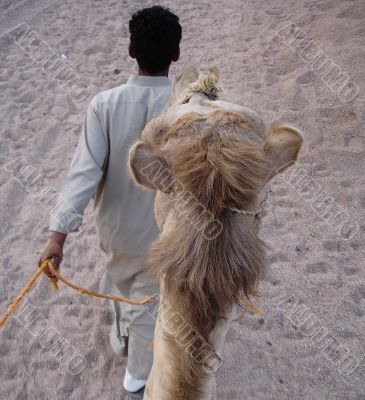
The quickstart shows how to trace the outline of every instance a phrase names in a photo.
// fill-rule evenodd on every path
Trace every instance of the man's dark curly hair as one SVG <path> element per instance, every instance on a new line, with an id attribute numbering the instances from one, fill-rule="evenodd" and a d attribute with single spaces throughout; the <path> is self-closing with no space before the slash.
<path id="1" fill-rule="evenodd" d="M 140 68 L 150 73 L 158 73 L 166 69 L 171 63 L 174 57 L 178 52 L 182 34 L 182 30 L 178 17 L 169 10 L 161 6 L 154 6 L 140 10 L 133 14 L 129 24 L 131 47 Z"/>

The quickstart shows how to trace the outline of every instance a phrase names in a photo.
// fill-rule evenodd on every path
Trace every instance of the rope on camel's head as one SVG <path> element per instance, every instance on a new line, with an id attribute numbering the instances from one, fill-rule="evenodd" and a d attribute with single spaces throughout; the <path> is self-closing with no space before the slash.
<path id="1" fill-rule="evenodd" d="M 260 225 L 264 216 L 266 215 L 266 208 L 268 201 L 268 192 L 265 188 L 265 192 L 264 192 L 259 204 L 258 208 L 252 211 L 245 210 L 233 207 L 229 207 L 228 209 L 233 213 L 235 213 L 243 215 L 250 215 L 255 217 L 255 221 L 257 225 Z"/>
<path id="2" fill-rule="evenodd" d="M 30 291 L 41 274 L 48 270 L 61 282 L 82 294 L 85 294 L 99 298 L 122 302 L 134 305 L 142 305 L 153 304 L 158 301 L 153 297 L 146 298 L 145 300 L 136 300 L 123 296 L 101 294 L 101 293 L 78 286 L 69 281 L 60 274 L 51 260 L 47 258 L 40 266 L 20 292 L 18 295 L 7 308 L 6 312 L 4 314 L 0 319 L 0 327 L 6 324 L 9 317 L 16 309 L 21 301 L 29 291 Z M 54 289 L 58 289 L 58 285 L 50 278 L 51 283 Z"/>

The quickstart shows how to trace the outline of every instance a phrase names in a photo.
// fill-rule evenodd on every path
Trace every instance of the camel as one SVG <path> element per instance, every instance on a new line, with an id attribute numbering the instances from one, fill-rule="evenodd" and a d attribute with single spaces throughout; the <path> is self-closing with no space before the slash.
<path id="1" fill-rule="evenodd" d="M 153 364 L 144 395 L 144 400 L 216 400 L 215 372 L 222 362 L 221 351 L 229 325 L 236 315 L 236 308 L 242 295 L 250 298 L 265 268 L 265 246 L 258 236 L 257 216 L 259 212 L 260 196 L 269 179 L 295 163 L 303 141 L 301 133 L 295 128 L 285 123 L 274 124 L 268 133 L 261 119 L 253 110 L 222 100 L 217 68 L 209 68 L 208 73 L 198 75 L 194 68 L 188 68 L 175 80 L 171 99 L 165 112 L 147 124 L 139 141 L 130 149 L 129 168 L 136 183 L 148 189 L 156 190 L 155 213 L 161 235 L 150 249 L 148 260 L 151 270 L 156 273 L 160 284 L 160 301 L 155 332 Z"/>

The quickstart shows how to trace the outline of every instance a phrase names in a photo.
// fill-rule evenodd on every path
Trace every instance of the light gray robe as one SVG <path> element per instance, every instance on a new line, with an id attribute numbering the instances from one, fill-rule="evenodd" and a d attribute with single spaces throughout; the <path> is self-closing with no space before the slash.
<path id="1" fill-rule="evenodd" d="M 51 216 L 50 230 L 65 233 L 77 230 L 82 222 L 82 216 L 89 201 L 94 196 L 94 207 L 96 214 L 96 223 L 101 247 L 106 257 L 106 270 L 99 289 L 105 293 L 119 293 L 134 298 L 143 298 L 158 293 L 158 285 L 156 279 L 145 271 L 145 256 L 151 244 L 157 237 L 159 232 L 154 218 L 154 203 L 155 193 L 136 186 L 129 175 L 127 167 L 129 148 L 139 137 L 146 123 L 161 113 L 167 104 L 171 91 L 171 81 L 166 77 L 151 77 L 134 75 L 130 77 L 126 84 L 100 93 L 94 97 L 90 104 L 86 117 L 82 134 L 63 187 L 58 205 Z M 148 345 L 153 339 L 155 319 L 145 307 L 127 305 L 123 303 L 112 303 L 116 318 L 111 333 L 111 344 L 115 352 L 122 356 L 128 354 L 127 369 L 134 378 L 142 380 L 147 379 L 152 363 L 152 351 Z"/>

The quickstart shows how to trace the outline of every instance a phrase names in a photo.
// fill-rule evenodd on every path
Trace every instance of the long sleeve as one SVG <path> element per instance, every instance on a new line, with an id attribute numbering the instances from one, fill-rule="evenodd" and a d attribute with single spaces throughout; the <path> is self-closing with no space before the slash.
<path id="1" fill-rule="evenodd" d="M 67 233 L 78 230 L 82 222 L 82 216 L 87 205 L 94 194 L 103 175 L 103 168 L 107 154 L 108 146 L 105 134 L 103 131 L 97 101 L 97 96 L 95 96 L 88 109 L 81 135 L 61 192 L 60 193 L 56 207 L 51 211 L 50 226 L 50 230 L 63 233 Z"/>

